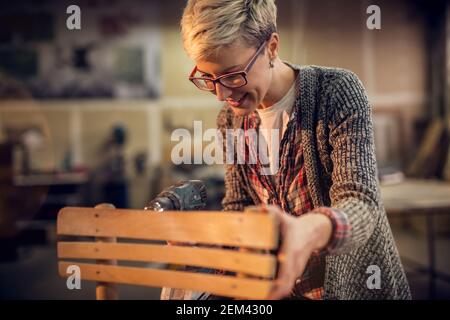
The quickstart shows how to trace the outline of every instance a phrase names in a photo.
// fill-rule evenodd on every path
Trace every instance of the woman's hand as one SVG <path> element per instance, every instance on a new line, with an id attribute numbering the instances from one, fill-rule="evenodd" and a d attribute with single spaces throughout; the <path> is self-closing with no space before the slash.
<path id="1" fill-rule="evenodd" d="M 268 298 L 271 299 L 280 299 L 289 296 L 297 278 L 301 276 L 312 253 L 323 248 L 328 244 L 332 231 L 332 224 L 330 219 L 326 215 L 314 213 L 306 214 L 299 217 L 293 217 L 282 211 L 279 207 L 270 205 L 264 208 L 270 212 L 274 212 L 280 218 L 280 224 L 282 241 L 279 256 L 279 269 L 275 285 Z"/>

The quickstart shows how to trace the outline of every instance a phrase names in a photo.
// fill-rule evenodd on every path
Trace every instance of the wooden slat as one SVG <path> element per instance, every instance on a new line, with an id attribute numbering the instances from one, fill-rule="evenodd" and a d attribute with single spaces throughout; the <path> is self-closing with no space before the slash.
<path id="1" fill-rule="evenodd" d="M 267 297 L 272 287 L 273 281 L 268 280 L 246 279 L 239 279 L 235 277 L 209 274 L 193 273 L 189 272 L 147 269 L 132 267 L 113 266 L 65 262 L 59 262 L 59 275 L 63 277 L 68 277 L 66 271 L 69 266 L 74 264 L 80 267 L 81 274 L 81 278 L 85 280 L 108 282 L 123 284 L 140 285 L 154 287 L 168 287 L 209 292 L 218 295 L 230 297 L 236 297 L 248 299 L 263 299 Z"/>
<path id="2" fill-rule="evenodd" d="M 276 215 L 259 214 L 245 215 L 240 212 L 232 212 L 210 211 L 206 212 L 190 211 L 180 212 L 172 211 L 161 213 L 157 213 L 140 210 L 116 209 L 102 209 L 67 207 L 61 210 L 58 215 L 57 228 L 58 235 L 90 236 L 172 241 L 237 246 L 264 249 L 275 249 L 278 243 L 278 227 Z"/>
<path id="3" fill-rule="evenodd" d="M 88 242 L 59 242 L 57 246 L 58 250 L 58 257 L 61 259 L 114 259 L 126 261 L 141 261 L 185 265 L 202 267 L 239 272 L 244 272 L 251 275 L 266 277 L 273 277 L 276 266 L 276 258 L 269 254 L 246 253 L 230 250 L 211 248 L 187 247 L 147 244 L 139 244 L 119 243 L 115 244 Z"/>

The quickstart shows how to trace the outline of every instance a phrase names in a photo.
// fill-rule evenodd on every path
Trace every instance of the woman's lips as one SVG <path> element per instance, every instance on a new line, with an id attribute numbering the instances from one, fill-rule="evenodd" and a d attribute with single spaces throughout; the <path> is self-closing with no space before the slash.
<path id="1" fill-rule="evenodd" d="M 240 107 L 242 105 L 248 94 L 247 92 L 246 94 L 245 94 L 237 101 L 236 101 L 232 99 L 227 99 L 227 101 L 231 106 L 236 107 Z"/>

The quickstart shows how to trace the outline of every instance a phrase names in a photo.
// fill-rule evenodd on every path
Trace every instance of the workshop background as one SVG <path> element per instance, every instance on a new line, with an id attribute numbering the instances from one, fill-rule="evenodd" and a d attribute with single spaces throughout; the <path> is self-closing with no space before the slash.
<path id="1" fill-rule="evenodd" d="M 65 206 L 92 206 L 104 202 L 113 203 L 116 207 L 141 209 L 164 188 L 181 179 L 202 179 L 207 185 L 208 209 L 220 210 L 220 202 L 224 193 L 222 165 L 174 165 L 171 160 L 171 132 L 180 127 L 193 132 L 193 121 L 202 121 L 203 130 L 214 127 L 220 104 L 214 96 L 197 90 L 187 78 L 194 65 L 183 51 L 179 25 L 184 1 L 143 0 L 139 1 L 97 0 L 72 1 L 40 0 L 0 1 L 0 299 L 95 299 L 95 283 L 83 282 L 81 290 L 67 290 L 65 279 L 59 278 L 57 270 L 55 223 L 58 210 Z M 281 38 L 281 58 L 298 64 L 333 66 L 349 69 L 357 74 L 367 90 L 373 110 L 377 158 L 382 191 L 395 239 L 406 270 L 414 299 L 450 299 L 450 5 L 445 1 L 390 1 L 278 0 L 278 27 Z M 159 299 L 159 288 L 119 286 L 121 299 Z M 66 9 L 73 3 L 81 8 L 81 30 L 68 30 Z M 369 30 L 366 25 L 368 5 L 377 4 L 381 10 L 381 29 Z"/>

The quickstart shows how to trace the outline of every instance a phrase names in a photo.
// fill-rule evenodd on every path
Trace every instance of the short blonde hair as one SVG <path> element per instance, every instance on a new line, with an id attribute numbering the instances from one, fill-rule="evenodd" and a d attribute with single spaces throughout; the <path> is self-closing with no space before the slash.
<path id="1" fill-rule="evenodd" d="M 216 53 L 221 47 L 229 45 L 241 38 L 249 46 L 257 47 L 264 41 L 268 39 L 273 32 L 276 32 L 276 23 L 277 9 L 275 4 L 275 0 L 188 0 L 181 21 L 181 30 L 184 47 L 189 57 L 194 60 L 199 60 L 206 59 Z"/>

